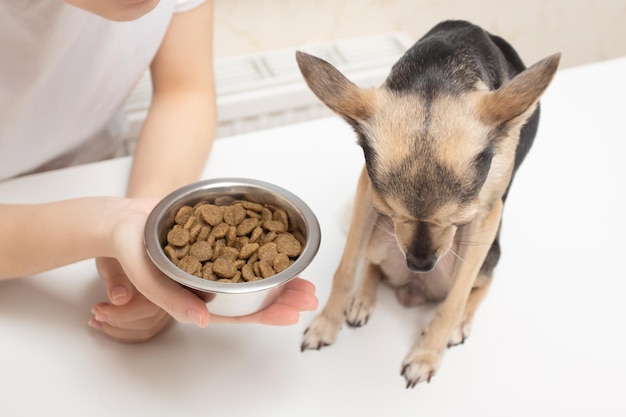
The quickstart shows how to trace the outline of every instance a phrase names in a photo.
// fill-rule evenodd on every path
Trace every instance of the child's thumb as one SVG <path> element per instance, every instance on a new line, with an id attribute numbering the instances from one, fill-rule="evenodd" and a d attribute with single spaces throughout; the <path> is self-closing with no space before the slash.
<path id="1" fill-rule="evenodd" d="M 131 300 L 134 290 L 132 283 L 129 280 L 119 262 L 113 258 L 98 258 L 96 261 L 98 272 L 101 277 L 105 282 L 107 294 L 110 301 L 113 305 L 125 305 Z"/>

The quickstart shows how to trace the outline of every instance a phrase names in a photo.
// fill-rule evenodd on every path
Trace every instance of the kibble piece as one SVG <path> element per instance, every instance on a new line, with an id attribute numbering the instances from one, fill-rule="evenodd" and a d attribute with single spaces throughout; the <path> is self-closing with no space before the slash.
<path id="1" fill-rule="evenodd" d="M 250 234 L 258 225 L 260 221 L 256 218 L 247 218 L 243 220 L 236 226 L 236 232 L 237 236 L 242 236 Z"/>
<path id="2" fill-rule="evenodd" d="M 209 274 L 213 272 L 212 271 L 213 262 L 205 262 L 202 267 L 202 272 L 205 273 Z"/>
<path id="3" fill-rule="evenodd" d="M 267 232 L 263 238 L 263 243 L 273 242 L 276 238 L 277 235 L 278 237 L 278 233 L 274 232 Z"/>
<path id="4" fill-rule="evenodd" d="M 277 233 L 273 231 L 267 233 L 260 239 L 262 242 L 262 244 L 268 243 L 274 241 L 277 236 Z"/>
<path id="5" fill-rule="evenodd" d="M 295 257 L 301 254 L 301 245 L 299 241 L 290 233 L 282 233 L 277 236 L 275 240 L 277 247 L 278 252 L 285 254 L 290 257 Z"/>
<path id="6" fill-rule="evenodd" d="M 199 260 L 195 256 L 188 255 L 181 259 L 178 264 L 178 267 L 182 269 L 186 272 L 190 274 L 195 274 L 199 270 L 200 270 L 202 266 Z"/>
<path id="7" fill-rule="evenodd" d="M 180 225 L 184 225 L 187 221 L 193 214 L 193 208 L 189 206 L 183 206 L 178 210 L 176 215 L 175 218 L 175 222 Z"/>
<path id="8" fill-rule="evenodd" d="M 279 253 L 274 259 L 272 265 L 275 272 L 278 273 L 288 268 L 291 264 L 290 257 L 283 253 Z"/>
<path id="9" fill-rule="evenodd" d="M 245 209 L 240 205 L 234 205 L 230 206 L 223 207 L 223 218 L 224 222 L 232 226 L 235 226 L 239 224 L 244 220 L 246 216 Z"/>
<path id="10" fill-rule="evenodd" d="M 205 204 L 197 208 L 199 216 L 207 223 L 212 226 L 215 226 L 219 224 L 223 221 L 223 216 L 222 209 L 218 206 L 211 204 Z"/>
<path id="11" fill-rule="evenodd" d="M 175 225 L 167 234 L 167 242 L 172 245 L 180 247 L 188 244 L 190 239 L 189 231 L 185 229 L 179 225 Z"/>
<path id="12" fill-rule="evenodd" d="M 278 233 L 286 232 L 287 230 L 286 225 L 279 221 L 275 220 L 267 220 L 263 222 L 263 228 L 268 231 L 272 231 Z"/>
<path id="13" fill-rule="evenodd" d="M 258 212 L 251 210 L 246 210 L 246 214 L 247 218 L 250 218 L 261 219 L 261 217 L 260 212 Z"/>
<path id="14" fill-rule="evenodd" d="M 186 222 L 184 223 L 183 228 L 186 229 L 190 230 L 198 221 L 197 217 L 193 216 L 189 216 Z"/>
<path id="15" fill-rule="evenodd" d="M 276 274 L 272 266 L 272 263 L 268 260 L 260 260 L 258 264 L 261 275 L 264 279 L 265 278 L 269 277 Z"/>
<path id="16" fill-rule="evenodd" d="M 240 205 L 246 210 L 250 210 L 257 213 L 261 213 L 263 211 L 264 207 L 264 206 L 258 203 L 253 202 L 245 200 L 240 200 L 235 202 L 235 204 Z"/>
<path id="17" fill-rule="evenodd" d="M 177 263 L 178 259 L 178 257 L 176 253 L 176 251 L 172 246 L 166 245 L 164 249 L 164 251 L 168 257 L 173 263 Z"/>
<path id="18" fill-rule="evenodd" d="M 237 238 L 234 243 L 234 247 L 240 250 L 246 245 L 249 243 L 249 237 L 245 236 L 240 236 L 242 237 L 237 237 Z"/>
<path id="19" fill-rule="evenodd" d="M 188 255 L 190 246 L 188 243 L 187 245 L 180 247 L 172 247 L 174 250 L 176 254 L 177 259 L 180 259 L 187 255 Z"/>
<path id="20" fill-rule="evenodd" d="M 252 265 L 258 261 L 259 260 L 258 255 L 258 251 L 256 251 L 247 259 L 247 263 Z"/>
<path id="21" fill-rule="evenodd" d="M 202 228 L 202 226 L 201 225 L 196 223 L 189 229 L 190 237 L 190 243 L 192 243 L 196 242 L 199 234 Z M 189 218 L 191 219 L 192 218 L 197 220 L 197 218 L 193 217 Z"/>
<path id="22" fill-rule="evenodd" d="M 251 242 L 257 242 L 262 235 L 263 235 L 263 231 L 262 227 L 258 226 L 251 232 L 250 241 Z"/>
<path id="23" fill-rule="evenodd" d="M 259 268 L 259 262 L 254 262 L 252 265 L 253 270 L 254 274 L 258 277 L 260 277 L 262 276 Z"/>
<path id="24" fill-rule="evenodd" d="M 215 238 L 220 239 L 225 237 L 229 229 L 229 225 L 225 223 L 220 223 L 214 227 L 213 228 L 210 234 L 214 236 Z"/>
<path id="25" fill-rule="evenodd" d="M 232 261 L 239 259 L 240 251 L 233 247 L 227 246 L 225 246 L 221 248 L 219 255 L 220 258 L 224 258 L 229 260 Z"/>
<path id="26" fill-rule="evenodd" d="M 212 269 L 213 265 L 213 263 L 212 262 L 208 262 L 203 265 L 202 270 L 202 278 L 205 279 L 215 281 L 219 278 L 214 274 Z"/>
<path id="27" fill-rule="evenodd" d="M 272 212 L 269 208 L 265 207 L 264 207 L 261 212 L 261 216 L 262 220 L 266 221 L 267 220 L 272 220 Z"/>
<path id="28" fill-rule="evenodd" d="M 213 248 L 213 253 L 211 257 L 210 261 L 214 261 L 219 257 L 224 246 L 224 244 L 221 244 L 217 242 L 221 242 L 224 240 L 220 240 L 212 243 L 211 244 Z"/>
<path id="29" fill-rule="evenodd" d="M 270 242 L 261 246 L 257 251 L 259 258 L 260 261 L 267 260 L 273 261 L 274 257 L 278 254 L 277 246 L 275 242 Z"/>
<path id="30" fill-rule="evenodd" d="M 228 196 L 219 196 L 215 198 L 214 203 L 217 206 L 222 207 L 232 205 L 236 200 L 232 198 L 234 197 Z"/>
<path id="31" fill-rule="evenodd" d="M 220 277 L 225 278 L 231 278 L 235 276 L 237 272 L 237 270 L 233 262 L 221 257 L 216 259 L 213 265 L 212 269 L 213 273 L 214 273 Z"/>
<path id="32" fill-rule="evenodd" d="M 289 223 L 287 214 L 284 210 L 280 209 L 276 209 L 276 210 L 273 214 L 272 219 L 276 221 L 278 221 L 284 224 L 285 228 L 287 228 Z"/>
<path id="33" fill-rule="evenodd" d="M 229 227 L 225 237 L 227 245 L 227 246 L 234 247 L 237 236 L 236 230 L 236 226 L 233 225 L 229 226 Z"/>
<path id="34" fill-rule="evenodd" d="M 241 275 L 242 277 L 241 271 L 238 270 L 233 278 L 232 278 L 230 282 L 235 283 L 239 282 L 241 279 Z"/>
<path id="35" fill-rule="evenodd" d="M 207 226 L 201 226 L 200 232 L 198 234 L 196 238 L 197 241 L 206 241 L 209 235 L 211 229 Z"/>
<path id="36" fill-rule="evenodd" d="M 255 274 L 251 265 L 249 264 L 245 264 L 242 268 L 241 270 L 242 276 L 245 281 L 253 281 L 258 279 L 258 278 Z"/>
<path id="37" fill-rule="evenodd" d="M 239 254 L 239 258 L 242 259 L 247 259 L 258 250 L 260 246 L 259 245 L 258 243 L 248 243 L 242 247 Z"/>
<path id="38" fill-rule="evenodd" d="M 203 262 L 209 260 L 213 254 L 213 250 L 211 246 L 208 242 L 204 241 L 198 241 L 191 245 L 189 251 L 190 255 L 196 257 L 199 261 Z"/>

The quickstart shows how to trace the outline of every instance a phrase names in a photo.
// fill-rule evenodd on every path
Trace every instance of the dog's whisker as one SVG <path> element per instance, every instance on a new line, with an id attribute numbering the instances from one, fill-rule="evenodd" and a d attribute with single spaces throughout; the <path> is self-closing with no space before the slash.
<path id="1" fill-rule="evenodd" d="M 458 254 L 452 247 L 449 252 L 462 262 L 465 263 L 466 263 L 465 259 Z"/>
<path id="2" fill-rule="evenodd" d="M 485 242 L 466 240 L 455 240 L 455 241 L 459 246 L 474 247 L 479 246 L 488 245 L 491 243 Z"/>
<path id="3" fill-rule="evenodd" d="M 380 223 L 377 219 L 369 219 L 368 221 L 371 223 L 373 223 L 375 228 L 379 228 L 378 229 L 383 231 L 389 235 L 395 238 L 395 232 L 387 227 L 385 227 L 382 225 Z"/>

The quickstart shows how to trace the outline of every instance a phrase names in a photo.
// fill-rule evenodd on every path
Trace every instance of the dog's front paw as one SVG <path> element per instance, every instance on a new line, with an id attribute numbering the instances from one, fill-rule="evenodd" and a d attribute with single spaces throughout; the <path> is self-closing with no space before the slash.
<path id="1" fill-rule="evenodd" d="M 367 297 L 365 298 L 359 296 L 355 296 L 346 311 L 345 316 L 346 322 L 353 327 L 359 327 L 367 324 L 369 318 L 373 312 L 375 305 L 375 300 Z"/>
<path id="2" fill-rule="evenodd" d="M 309 327 L 305 330 L 303 340 L 301 346 L 301 352 L 310 349 L 315 350 L 319 350 L 323 347 L 330 345 L 335 341 L 338 331 L 340 330 L 343 317 L 338 320 L 337 319 L 333 319 L 323 313 L 317 315 Z"/>
<path id="3" fill-rule="evenodd" d="M 448 347 L 457 346 L 455 345 L 463 344 L 469 336 L 471 332 L 472 326 L 472 321 L 463 319 L 454 329 L 451 336 L 448 342 Z"/>
<path id="4" fill-rule="evenodd" d="M 421 349 L 416 349 L 411 352 L 403 362 L 401 374 L 406 379 L 406 389 L 415 387 L 418 383 L 423 382 L 429 383 L 431 379 L 435 374 L 439 367 L 441 360 L 441 354 L 427 350 Z"/>

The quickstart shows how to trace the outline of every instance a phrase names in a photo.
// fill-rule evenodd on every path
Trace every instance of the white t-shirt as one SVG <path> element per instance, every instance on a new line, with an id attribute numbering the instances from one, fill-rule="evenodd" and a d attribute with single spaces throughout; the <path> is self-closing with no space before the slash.
<path id="1" fill-rule="evenodd" d="M 149 66 L 165 34 L 173 13 L 192 9 L 206 0 L 161 0 L 154 10 L 132 22 L 113 22 L 57 0 L 0 0 L 0 180 L 40 169 L 96 160 L 111 156 L 120 145 L 125 132 L 125 119 L 121 114 L 121 108 L 129 94 Z"/>

